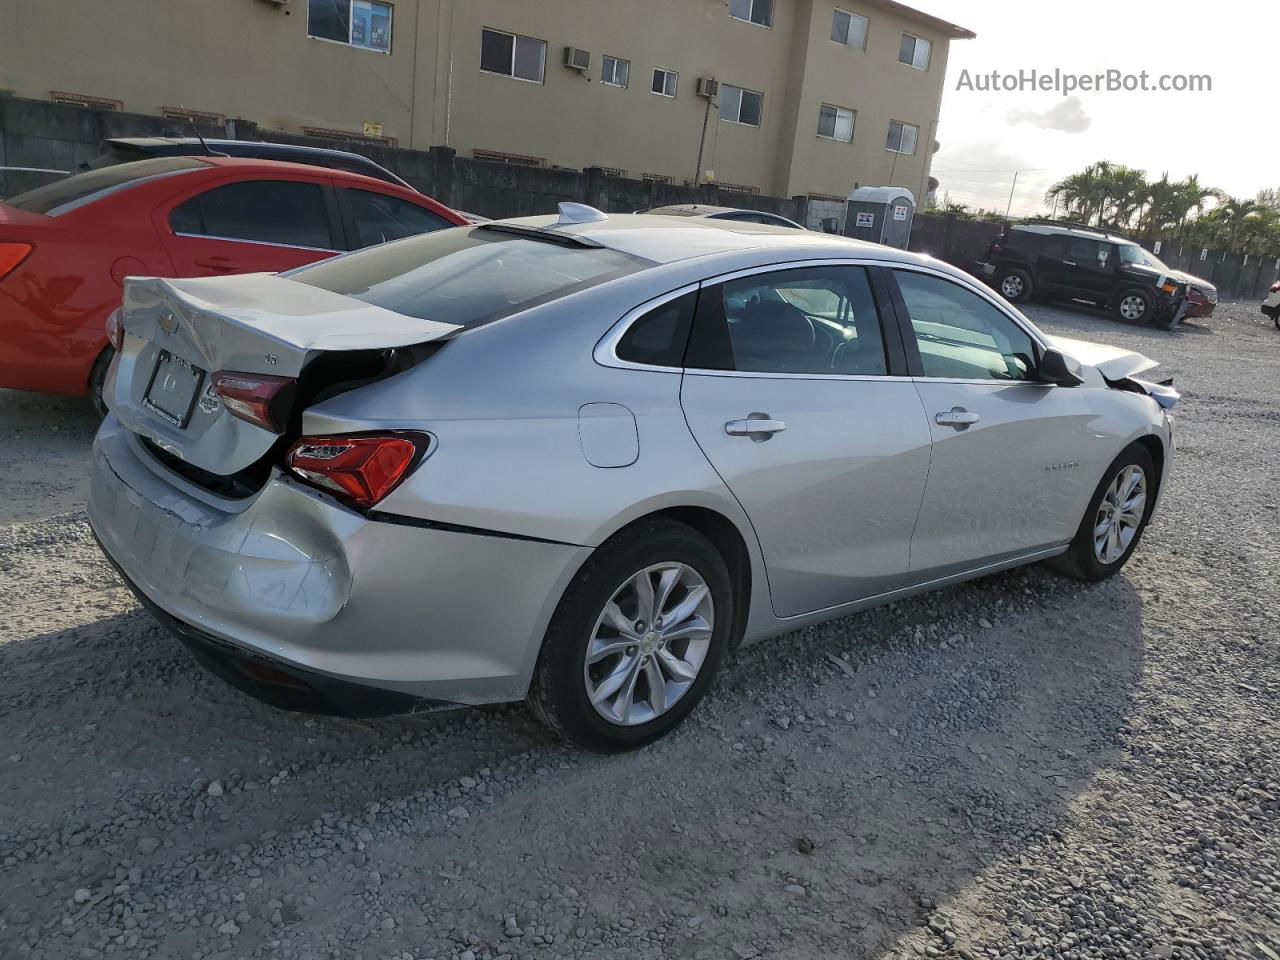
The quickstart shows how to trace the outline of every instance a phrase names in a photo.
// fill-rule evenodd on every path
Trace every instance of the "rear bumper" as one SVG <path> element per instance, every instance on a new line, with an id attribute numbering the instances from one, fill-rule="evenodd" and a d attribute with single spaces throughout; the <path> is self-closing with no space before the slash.
<path id="1" fill-rule="evenodd" d="M 525 696 L 542 638 L 554 606 L 590 548 L 372 521 L 299 484 L 277 476 L 248 502 L 211 503 L 140 450 L 134 437 L 109 415 L 94 443 L 89 520 L 104 552 L 139 596 L 218 674 L 270 703 L 309 709 L 373 715 L 417 709 L 424 701 L 471 704 L 517 700 Z M 280 703 L 280 684 L 258 684 L 274 670 L 295 682 L 294 697 L 307 703 Z"/>

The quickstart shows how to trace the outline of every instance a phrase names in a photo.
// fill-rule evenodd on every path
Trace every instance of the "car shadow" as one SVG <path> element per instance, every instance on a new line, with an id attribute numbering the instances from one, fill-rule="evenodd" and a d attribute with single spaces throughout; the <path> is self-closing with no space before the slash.
<path id="1" fill-rule="evenodd" d="M 209 676 L 144 612 L 117 597 L 119 612 L 44 634 L 12 626 L 0 649 L 0 739 L 18 759 L 0 760 L 0 821 L 9 833 L 0 853 L 12 890 L 110 885 L 126 864 L 144 864 L 143 890 L 163 891 L 165 872 L 199 862 L 201 879 L 242 880 L 244 857 L 283 863 L 279 844 L 347 818 L 370 825 L 367 849 L 333 853 L 335 872 L 378 863 L 381 896 L 398 919 L 377 949 L 446 950 L 443 917 L 472 937 L 476 956 L 508 942 L 499 918 L 511 909 L 508 886 L 537 863 L 535 886 L 575 890 L 571 927 L 606 928 L 617 918 L 664 918 L 661 956 L 741 957 L 763 927 L 788 933 L 779 957 L 868 956 L 920 936 L 926 917 L 971 890 L 984 868 L 1058 834 L 1072 804 L 1125 756 L 1124 729 L 1144 660 L 1141 599 L 1125 577 L 1086 587 L 1031 567 L 812 627 L 740 651 L 727 665 L 705 704 L 671 738 L 612 759 L 581 754 L 556 742 L 516 706 L 366 722 L 291 714 L 264 706 Z M 347 884 L 311 883 L 310 904 L 290 899 L 294 934 L 314 939 L 346 927 Z M 235 946 L 246 953 L 280 934 L 255 908 Z M 293 874 L 264 867 L 265 895 L 288 896 Z M 32 924 L 54 923 L 65 901 L 52 895 L 32 909 Z M 139 837 L 151 832 L 165 845 L 145 858 L 133 852 Z M 161 952 L 191 949 L 184 933 L 157 945 Z M 652 934 L 640 919 L 617 938 Z M 472 812 L 463 820 L 444 812 L 460 805 Z"/>

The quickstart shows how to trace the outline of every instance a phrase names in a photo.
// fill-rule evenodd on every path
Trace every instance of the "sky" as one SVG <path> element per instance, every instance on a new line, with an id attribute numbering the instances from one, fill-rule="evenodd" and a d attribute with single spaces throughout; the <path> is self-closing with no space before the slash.
<path id="1" fill-rule="evenodd" d="M 1280 187 L 1280 49 L 1275 42 L 1275 21 L 1267 3 L 1230 0 L 1194 4 L 1183 0 L 1077 0 L 1069 5 L 1033 0 L 908 0 L 910 5 L 974 31 L 978 39 L 951 41 L 932 173 L 941 183 L 937 197 L 1003 211 L 1012 199 L 1013 216 L 1049 211 L 1042 199 L 1048 185 L 1101 159 L 1144 169 L 1152 179 L 1167 171 L 1173 180 L 1196 172 L 1202 183 L 1241 197 L 1253 197 L 1263 187 Z M 996 91 L 959 88 L 966 82 L 977 88 L 980 75 L 1034 70 L 1051 74 L 1056 70 L 1086 76 L 1109 70 L 1135 75 L 1146 69 L 1152 86 L 1163 76 L 1207 73 L 1212 83 L 1208 91 Z"/>

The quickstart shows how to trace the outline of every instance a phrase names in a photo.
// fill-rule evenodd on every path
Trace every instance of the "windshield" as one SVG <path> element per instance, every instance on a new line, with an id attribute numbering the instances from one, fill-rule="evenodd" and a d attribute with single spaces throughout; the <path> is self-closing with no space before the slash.
<path id="1" fill-rule="evenodd" d="M 652 261 L 604 248 L 585 248 L 500 232 L 481 227 L 442 230 L 379 246 L 285 274 L 288 278 L 366 302 L 404 315 L 463 326 L 474 327 L 646 268 Z"/>
<path id="2" fill-rule="evenodd" d="M 5 201 L 8 206 L 33 213 L 56 216 L 89 203 L 103 195 L 135 185 L 149 178 L 174 174 L 204 167 L 204 163 L 198 159 L 186 157 L 168 157 L 113 165 L 75 175 L 15 196 Z"/>
<path id="3" fill-rule="evenodd" d="M 1127 263 L 1147 266 L 1153 268 L 1167 271 L 1169 268 L 1153 254 L 1136 245 L 1128 244 L 1119 244 L 1118 248 L 1119 258 L 1122 263 Z"/>

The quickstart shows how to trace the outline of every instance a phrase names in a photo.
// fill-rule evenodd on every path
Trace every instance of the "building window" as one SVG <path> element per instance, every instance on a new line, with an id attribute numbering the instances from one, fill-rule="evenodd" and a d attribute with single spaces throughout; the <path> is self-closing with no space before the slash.
<path id="1" fill-rule="evenodd" d="M 900 44 L 899 62 L 909 65 L 918 70 L 928 70 L 931 52 L 931 41 L 904 33 Z"/>
<path id="2" fill-rule="evenodd" d="M 308 36 L 348 44 L 385 53 L 391 52 L 392 5 L 374 0 L 308 0 Z"/>
<path id="3" fill-rule="evenodd" d="M 672 98 L 676 98 L 678 85 L 678 73 L 661 68 L 654 68 L 650 92 Z"/>
<path id="4" fill-rule="evenodd" d="M 630 61 L 605 55 L 602 58 L 602 68 L 601 81 L 607 85 L 626 88 L 629 84 L 629 75 Z"/>
<path id="5" fill-rule="evenodd" d="M 865 17 L 836 7 L 834 11 L 831 38 L 835 42 L 856 49 L 865 49 L 869 20 Z"/>
<path id="6" fill-rule="evenodd" d="M 852 142 L 855 120 L 855 111 L 833 105 L 823 104 L 820 108 L 818 126 L 818 136 L 848 142 Z"/>
<path id="7" fill-rule="evenodd" d="M 730 17 L 770 28 L 773 22 L 773 0 L 729 0 Z"/>
<path id="8" fill-rule="evenodd" d="M 889 125 L 886 148 L 891 151 L 904 154 L 915 154 L 918 136 L 918 126 L 895 121 L 891 121 Z"/>
<path id="9" fill-rule="evenodd" d="M 722 120 L 758 127 L 761 123 L 763 94 L 743 89 L 723 82 L 720 86 L 720 116 Z"/>
<path id="10" fill-rule="evenodd" d="M 672 177 L 668 175 L 649 173 L 641 173 L 641 181 L 660 184 L 668 184 L 672 183 Z"/>
<path id="11" fill-rule="evenodd" d="M 482 32 L 481 71 L 539 83 L 543 82 L 546 56 L 546 42 L 533 38 L 485 28 Z"/>

